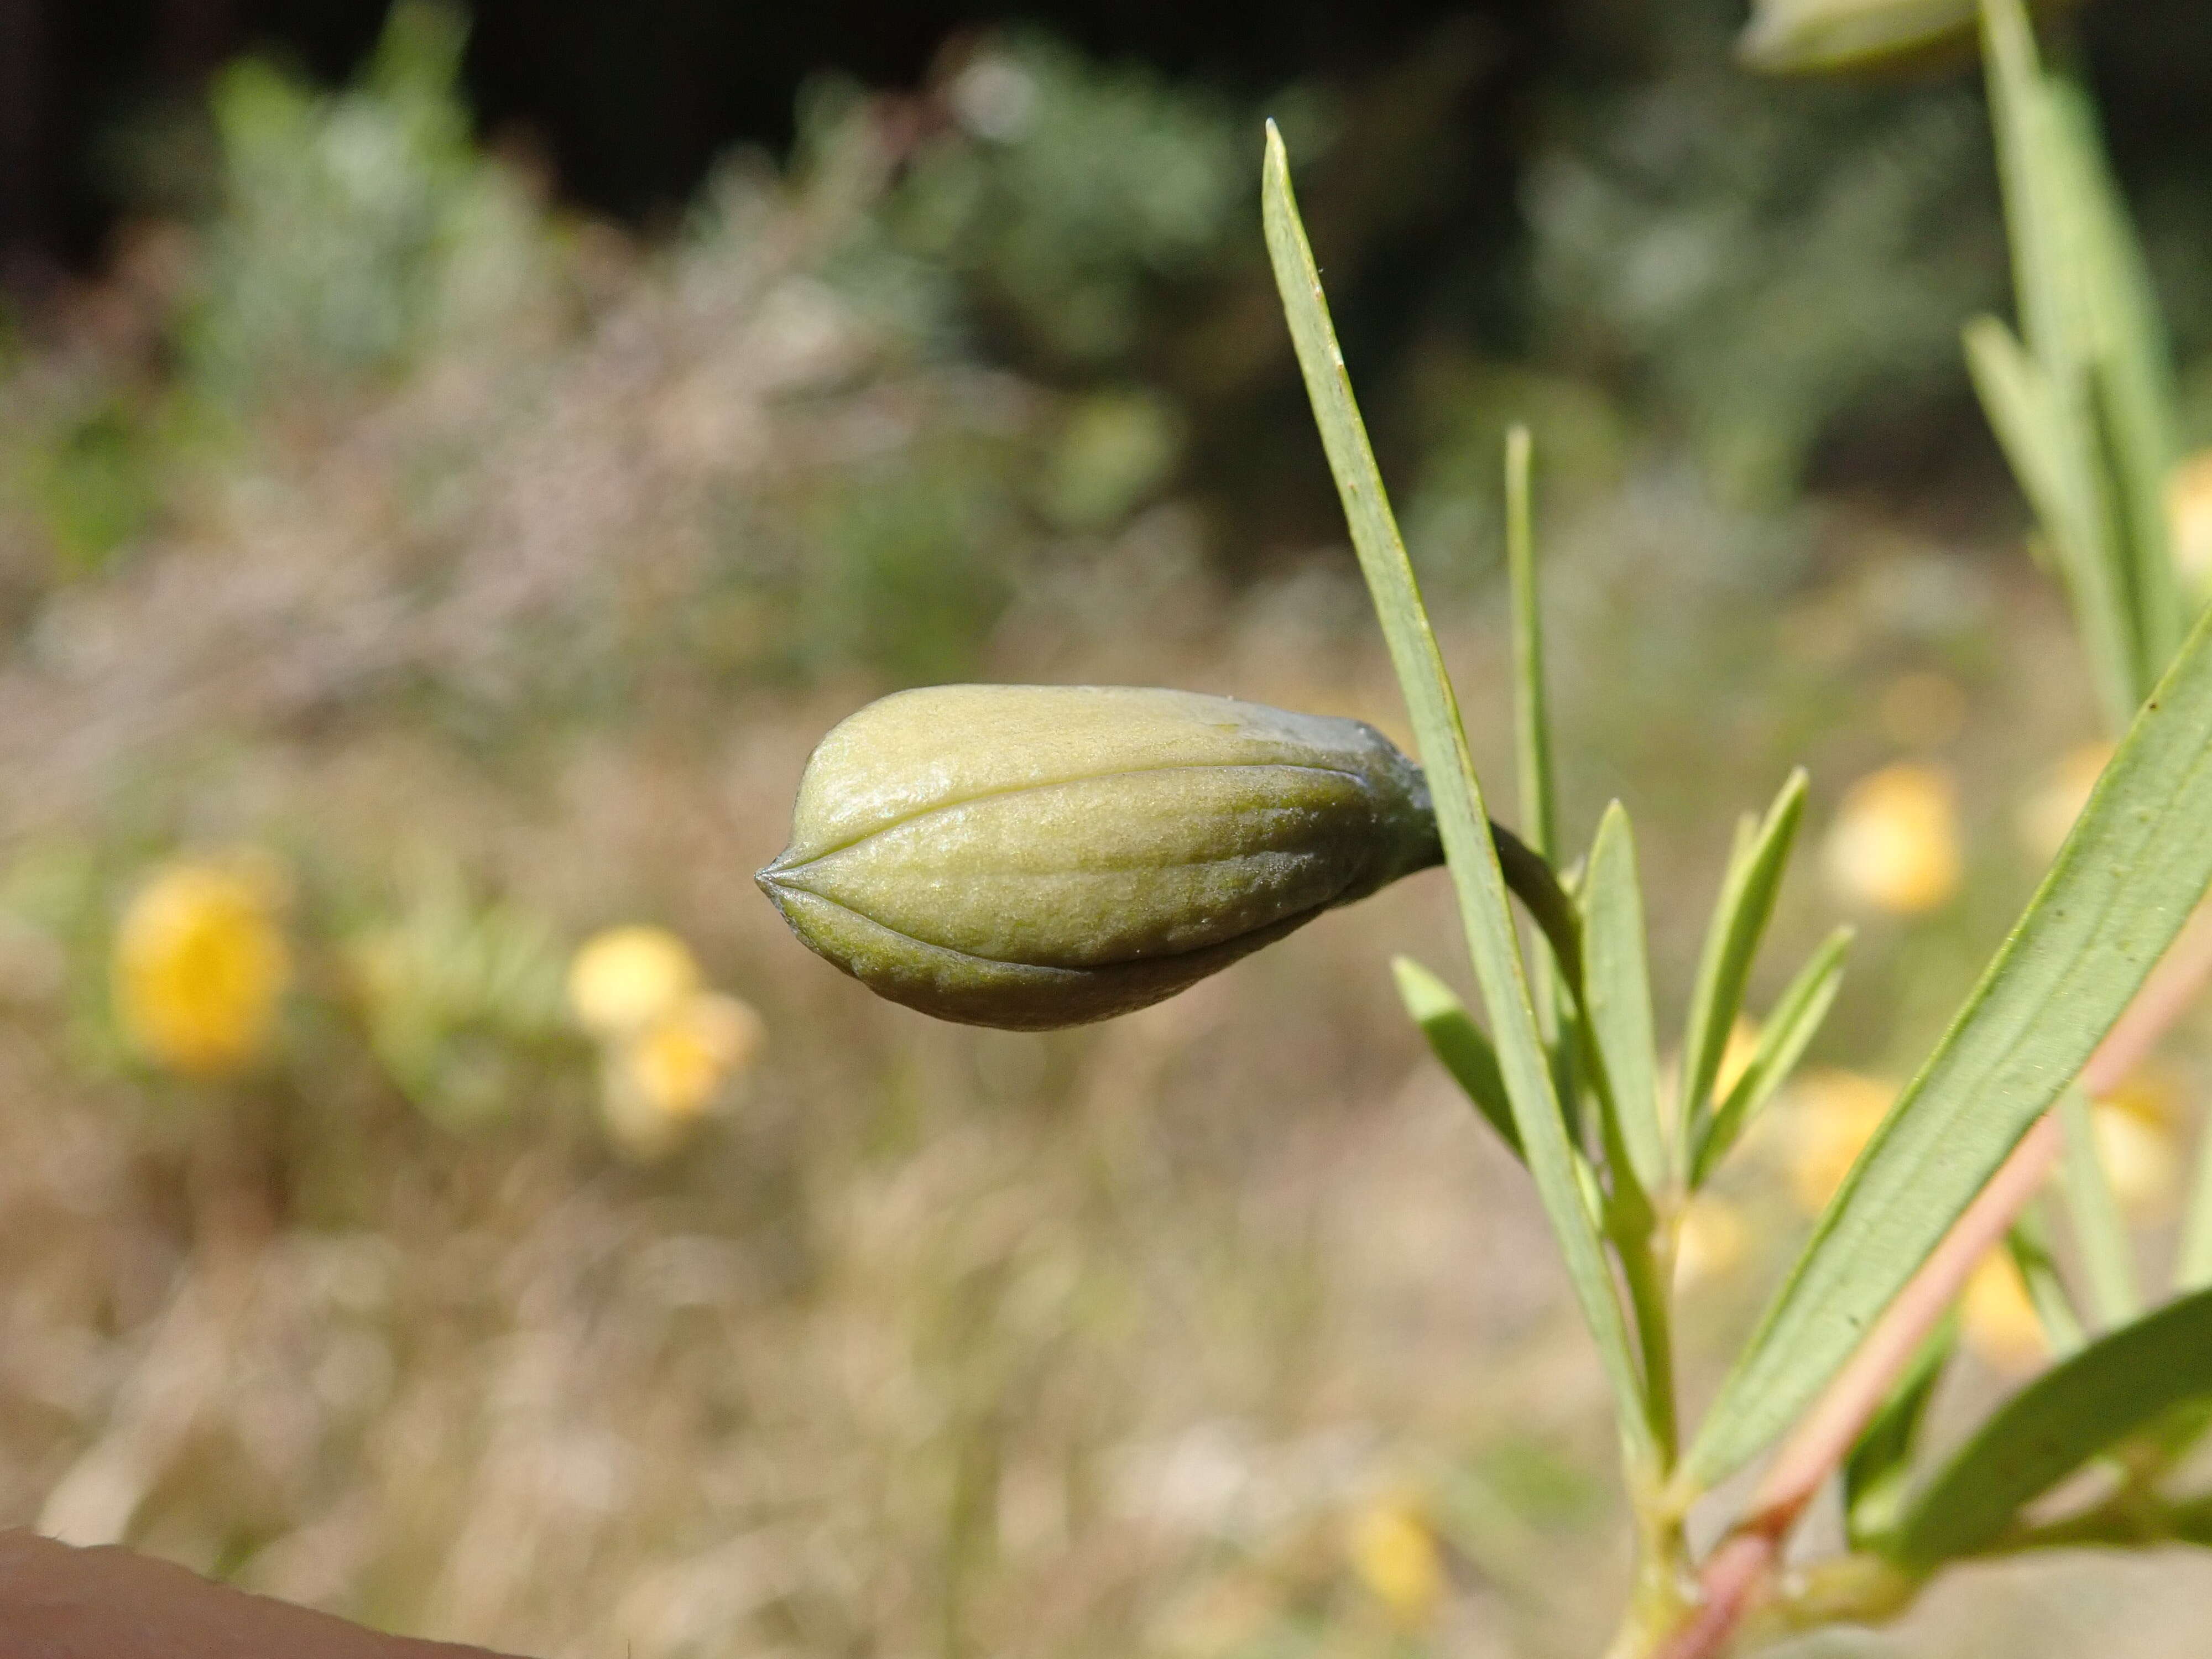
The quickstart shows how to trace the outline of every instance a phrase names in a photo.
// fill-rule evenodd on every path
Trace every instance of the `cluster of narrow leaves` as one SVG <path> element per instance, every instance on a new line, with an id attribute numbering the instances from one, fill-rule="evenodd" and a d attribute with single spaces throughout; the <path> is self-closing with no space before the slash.
<path id="1" fill-rule="evenodd" d="M 1983 30 L 1990 98 L 2012 249 L 2021 334 L 1994 318 L 1978 318 L 1966 331 L 1966 357 L 1984 409 L 2042 527 L 2042 545 L 2065 586 L 2112 728 L 2124 730 L 2179 645 L 2189 619 L 2172 556 L 2163 496 L 2178 453 L 2170 352 L 2139 246 L 2113 183 L 2088 93 L 2073 74 L 2044 65 L 2023 8 L 2016 1 L 1987 6 Z"/>
<path id="2" fill-rule="evenodd" d="M 2063 1362 L 2002 1411 L 1940 1471 L 1915 1480 L 1917 1429 L 1950 1352 L 1948 1332 L 1931 1337 L 1859 1441 L 1843 1471 L 1852 1541 L 1915 1577 L 1961 1555 L 2083 1538 L 2212 1536 L 2212 1506 L 2167 1502 L 2146 1491 L 2211 1418 L 2212 1292 L 2187 1296 L 2143 1318 L 2127 1241 L 2086 1135 L 2086 1103 L 2073 1082 L 2212 884 L 2212 634 L 2188 622 L 2155 507 L 2172 449 L 2163 348 L 2141 261 L 2078 88 L 2041 66 L 2021 0 L 1985 0 L 1982 22 L 2027 344 L 1987 319 L 1967 335 L 1975 374 L 2074 601 L 2120 745 L 2037 893 L 1843 1184 L 1695 1431 L 1677 1425 L 1668 1307 L 1673 1222 L 1787 1077 L 1833 1001 L 1849 939 L 1841 930 L 1815 951 L 1768 1012 L 1753 1059 L 1721 1093 L 1722 1058 L 1805 805 L 1806 779 L 1793 775 L 1766 812 L 1740 823 L 1690 996 L 1671 1112 L 1664 1110 L 1632 829 L 1617 802 L 1568 876 L 1578 949 L 1523 957 L 1451 689 L 1368 444 L 1273 130 L 1262 185 L 1267 236 L 1293 339 L 1358 551 L 1427 764 L 1488 1035 L 1435 974 L 1401 959 L 1399 989 L 1437 1056 L 1531 1172 L 1613 1389 L 1649 1547 L 1697 1496 L 1743 1467 L 1805 1414 L 2029 1128 L 2056 1104 L 2075 1130 L 2066 1188 L 2095 1317 L 2084 1322 L 2031 1225 L 2012 1240 Z M 1522 809 L 1527 840 L 1557 868 L 1565 865 L 1552 788 L 1527 503 L 1527 442 L 1508 446 L 1508 566 L 1514 583 Z M 2106 1453 L 2122 1491 L 2068 1520 L 2029 1527 L 2023 1507 Z"/>

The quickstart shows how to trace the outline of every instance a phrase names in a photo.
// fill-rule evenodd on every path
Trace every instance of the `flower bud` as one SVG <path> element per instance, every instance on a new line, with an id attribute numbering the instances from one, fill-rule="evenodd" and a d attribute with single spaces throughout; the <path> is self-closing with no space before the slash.
<path id="1" fill-rule="evenodd" d="M 1018 1029 L 1044 1029 L 1110 1018 L 1165 998 L 1335 907 L 1441 860 L 1437 834 L 1420 770 L 1368 725 L 1192 693 L 1137 688 L 952 685 L 901 692 L 867 706 L 833 729 L 811 757 L 796 799 L 791 844 L 757 878 L 804 943 L 885 997 L 945 1019 Z"/>
<path id="2" fill-rule="evenodd" d="M 1753 14 L 1736 45 L 1739 60 L 1755 70 L 1778 75 L 1844 74 L 1939 64 L 1971 57 L 1978 14 L 1977 0 L 1755 0 Z M 2031 9 L 2042 15 L 2073 0 L 2033 0 Z"/>

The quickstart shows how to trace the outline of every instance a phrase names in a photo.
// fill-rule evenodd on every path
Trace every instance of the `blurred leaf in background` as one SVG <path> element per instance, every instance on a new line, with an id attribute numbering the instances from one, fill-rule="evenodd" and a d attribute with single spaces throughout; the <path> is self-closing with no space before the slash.
<path id="1" fill-rule="evenodd" d="M 1064 371 L 1084 372 L 1132 356 L 1164 285 L 1231 261 L 1253 261 L 1257 163 L 1249 121 L 1224 98 L 1139 67 L 1102 65 L 1033 28 L 987 36 L 944 82 L 941 100 L 951 126 L 920 140 L 907 174 L 886 204 L 887 223 L 896 244 L 956 273 L 967 286 L 986 325 L 1010 330 L 1023 347 Z"/>
<path id="2" fill-rule="evenodd" d="M 373 1053 L 394 1086 L 440 1127 L 461 1133 L 486 1127 L 532 1103 L 532 1085 L 558 1058 L 564 1037 L 563 956 L 548 919 L 514 901 L 478 899 L 450 860 L 421 860 L 401 884 L 397 914 L 364 924 L 343 946 L 353 993 Z"/>
<path id="3" fill-rule="evenodd" d="M 389 13 L 377 49 L 351 89 L 325 94 L 262 60 L 245 59 L 222 72 L 210 94 L 221 165 L 222 211 L 207 250 L 202 301 L 186 331 L 187 358 L 197 384 L 220 404 L 234 404 L 322 381 L 393 374 L 434 349 L 467 353 L 512 331 L 547 299 L 543 216 L 512 170 L 478 151 L 458 81 L 467 25 L 461 11 L 438 0 L 399 0 Z"/>
<path id="4" fill-rule="evenodd" d="M 1735 10 L 1699 0 L 1622 33 L 1637 73 L 1559 94 L 1523 190 L 1533 252 L 1533 312 L 1547 354 L 1623 380 L 1647 418 L 1682 431 L 1732 500 L 1770 507 L 1794 496 L 1813 448 L 1839 417 L 1883 406 L 1940 401 L 1963 384 L 1953 345 L 1960 319 L 2000 292 L 2003 258 L 1982 114 L 1971 85 L 1951 80 L 1896 88 L 1771 86 L 1745 76 L 1729 64 L 1726 43 Z"/>

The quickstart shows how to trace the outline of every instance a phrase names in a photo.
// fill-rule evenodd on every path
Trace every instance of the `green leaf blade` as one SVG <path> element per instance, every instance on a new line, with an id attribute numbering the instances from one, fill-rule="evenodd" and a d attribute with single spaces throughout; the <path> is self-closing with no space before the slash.
<path id="1" fill-rule="evenodd" d="M 2095 1340 L 2032 1383 L 2000 1410 L 1948 1464 L 1911 1507 L 1896 1535 L 1893 1552 L 1907 1565 L 1923 1569 L 1984 1549 L 2000 1540 L 2021 1508 L 2092 1459 L 2181 1405 L 2212 1395 L 2212 1290 L 2188 1296 Z"/>
<path id="2" fill-rule="evenodd" d="M 2099 1323 L 2107 1328 L 2127 1322 L 2141 1311 L 2142 1299 L 2133 1248 L 2124 1217 L 2096 1145 L 2091 1103 L 2078 1085 L 2067 1089 L 2057 1106 L 2063 1139 L 2060 1175 L 2072 1228 Z"/>
<path id="3" fill-rule="evenodd" d="M 1771 913 L 1784 870 L 1802 817 L 1808 787 L 1806 774 L 1794 769 L 1748 842 L 1740 835 L 1708 931 L 1693 989 L 1683 1049 L 1682 1121 L 1688 1146 L 1693 1146 L 1706 1135 L 1712 1107 L 1711 1096 L 1742 999 L 1750 969 Z"/>
<path id="4" fill-rule="evenodd" d="M 1743 1356 L 1738 1360 L 1686 1462 L 1684 1479 L 1707 1485 L 1742 1465 L 1812 1401 L 2018 1140 L 2075 1077 L 2174 938 L 2212 879 L 2212 632 L 2200 621 L 2173 666 L 2137 717 L 2041 886 L 1932 1054 L 1854 1166 Z"/>
<path id="5" fill-rule="evenodd" d="M 1584 1191 L 1540 1035 L 1495 848 L 1455 702 L 1358 412 L 1295 200 L 1281 138 L 1268 124 L 1261 204 L 1266 240 L 1296 351 L 1358 555 L 1426 765 L 1448 864 L 1506 1089 L 1538 1194 L 1560 1246 L 1577 1299 L 1615 1395 L 1624 1435 L 1638 1459 L 1656 1464 L 1659 1455 L 1620 1301 Z"/>
<path id="6" fill-rule="evenodd" d="M 1401 955 L 1390 964 L 1401 1000 L 1435 1056 L 1516 1157 L 1526 1159 L 1494 1048 L 1449 986 L 1425 966 Z"/>
<path id="7" fill-rule="evenodd" d="M 2068 76 L 2046 75 L 2055 154 L 2060 161 L 2081 322 L 2090 365 L 2092 424 L 2103 440 L 2096 458 L 2107 469 L 2114 550 L 2124 570 L 2133 604 L 2141 686 L 2147 688 L 2178 647 L 2188 620 L 2172 561 L 2164 495 L 2167 473 L 2179 454 L 2171 350 L 2141 247 L 2112 171 L 2091 100 L 2083 86 Z"/>
<path id="8" fill-rule="evenodd" d="M 1838 993 L 1854 930 L 1846 926 L 1832 931 L 1778 999 L 1764 1025 L 1753 1057 L 1710 1121 L 1708 1131 L 1694 1148 L 1691 1165 L 1691 1185 L 1702 1185 L 1794 1069 L 1820 1027 Z"/>
<path id="9" fill-rule="evenodd" d="M 1905 1506 L 1911 1459 L 1929 1404 L 1957 1342 L 1958 1321 L 1948 1318 L 1923 1343 L 1846 1458 L 1842 1472 L 1847 1535 L 1853 1546 L 1862 1547 L 1894 1529 Z"/>
<path id="10" fill-rule="evenodd" d="M 1649 977 L 1644 915 L 1632 828 L 1625 809 L 1617 800 L 1607 807 L 1590 853 L 1580 896 L 1584 921 L 1583 945 L 1588 1019 L 1607 1077 L 1620 1139 L 1638 1186 L 1646 1194 L 1661 1189 L 1669 1163 L 1657 1108 L 1657 1061 Z"/>

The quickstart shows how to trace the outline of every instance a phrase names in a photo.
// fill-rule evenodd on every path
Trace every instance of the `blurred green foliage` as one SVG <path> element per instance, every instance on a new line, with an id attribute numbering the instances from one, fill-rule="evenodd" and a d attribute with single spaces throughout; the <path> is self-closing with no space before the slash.
<path id="1" fill-rule="evenodd" d="M 512 901 L 483 901 L 471 892 L 465 874 L 447 860 L 434 856 L 416 860 L 394 906 L 356 928 L 341 949 L 366 1037 L 386 1076 L 432 1121 L 455 1133 L 483 1128 L 548 1091 L 549 1079 L 580 1053 L 562 1003 L 565 950 L 550 919 Z"/>
<path id="2" fill-rule="evenodd" d="M 152 523 L 161 499 L 155 469 L 159 459 L 158 442 L 139 414 L 118 397 L 97 404 L 52 434 L 36 465 L 32 487 L 65 574 L 80 574 L 97 568 L 109 556 Z"/>
<path id="3" fill-rule="evenodd" d="M 457 84 L 467 25 L 459 10 L 432 0 L 399 0 L 355 87 L 340 94 L 324 94 L 264 61 L 246 59 L 224 70 L 212 88 L 210 105 L 219 142 L 222 209 L 209 235 L 202 300 L 182 325 L 189 373 L 204 393 L 230 404 L 305 383 L 395 373 L 434 349 L 469 351 L 513 315 L 551 274 L 540 215 L 513 173 L 478 151 Z"/>
<path id="4" fill-rule="evenodd" d="M 1954 78 L 1884 87 L 1778 85 L 1747 77 L 1729 61 L 1726 9 L 1698 3 L 1650 23 L 1632 76 L 1560 99 L 1555 139 L 1535 161 L 1526 184 L 1535 313 L 1555 351 L 1631 392 L 1645 418 L 1686 435 L 1728 495 L 1766 507 L 1794 498 L 1813 447 L 1846 415 L 1864 419 L 1937 402 L 1964 386 L 1955 343 L 1961 319 L 2002 293 L 2003 245 L 1983 114 L 1973 84 Z"/>
<path id="5" fill-rule="evenodd" d="M 994 37 L 951 75 L 941 89 L 947 126 L 917 143 L 905 177 L 885 204 L 885 220 L 896 244 L 942 266 L 968 286 L 982 311 L 1043 360 L 1076 373 L 1127 361 L 1143 338 L 1147 310 L 1162 283 L 1198 275 L 1226 261 L 1250 263 L 1257 168 L 1249 112 L 1200 87 L 1175 84 L 1143 68 L 1095 64 L 1063 43 L 1030 30 Z"/>

